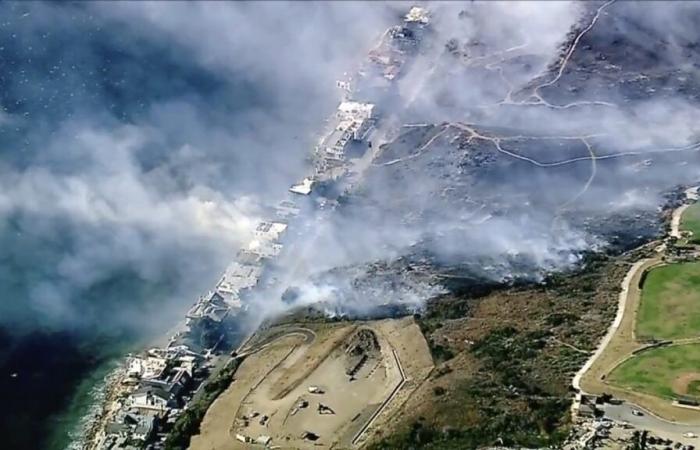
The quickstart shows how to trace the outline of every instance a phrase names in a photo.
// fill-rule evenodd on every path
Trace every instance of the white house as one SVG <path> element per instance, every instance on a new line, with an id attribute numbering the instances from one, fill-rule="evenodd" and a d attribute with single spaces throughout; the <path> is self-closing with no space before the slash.
<path id="1" fill-rule="evenodd" d="M 139 388 L 129 396 L 128 403 L 130 407 L 139 410 L 164 412 L 171 408 L 177 407 L 177 400 L 173 394 L 167 390 L 161 387 L 149 385 L 146 385 Z"/>

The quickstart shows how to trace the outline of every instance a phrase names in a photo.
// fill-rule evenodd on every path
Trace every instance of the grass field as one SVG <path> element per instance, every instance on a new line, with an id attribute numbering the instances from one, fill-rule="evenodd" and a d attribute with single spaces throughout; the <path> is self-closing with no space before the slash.
<path id="1" fill-rule="evenodd" d="M 675 339 L 695 337 L 700 336 L 700 262 L 694 262 L 668 265 L 656 268 L 649 272 L 644 283 L 637 320 L 636 332 L 637 338 Z"/>
<path id="2" fill-rule="evenodd" d="M 693 233 L 693 236 L 688 241 L 695 243 L 700 243 L 700 202 L 698 202 L 689 206 L 683 213 L 681 218 L 680 229 L 683 231 L 689 231 Z"/>
<path id="3" fill-rule="evenodd" d="M 700 379 L 700 344 L 682 345 L 656 348 L 643 352 L 620 365 L 607 377 L 610 383 L 665 398 L 673 398 L 679 395 L 691 396 L 699 398 L 698 383 Z"/>

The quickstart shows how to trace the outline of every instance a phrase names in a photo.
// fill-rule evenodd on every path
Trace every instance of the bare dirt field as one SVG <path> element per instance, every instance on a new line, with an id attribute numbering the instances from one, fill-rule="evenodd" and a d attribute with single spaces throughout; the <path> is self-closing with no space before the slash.
<path id="1" fill-rule="evenodd" d="M 232 384 L 207 412 L 201 427 L 201 434 L 193 438 L 190 448 L 216 450 L 246 448 L 257 441 L 281 448 L 350 448 L 362 445 L 365 436 L 402 405 L 408 392 L 428 375 L 433 366 L 428 347 L 418 327 L 411 318 L 397 320 L 328 324 L 309 327 L 305 335 L 297 330 L 289 334 L 274 329 L 266 330 L 269 336 L 258 340 L 261 344 L 243 361 Z"/>

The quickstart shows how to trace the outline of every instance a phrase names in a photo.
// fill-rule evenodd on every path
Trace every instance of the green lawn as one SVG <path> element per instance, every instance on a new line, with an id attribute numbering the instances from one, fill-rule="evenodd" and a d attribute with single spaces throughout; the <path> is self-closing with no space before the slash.
<path id="1" fill-rule="evenodd" d="M 700 344 L 682 345 L 656 348 L 643 352 L 620 365 L 608 376 L 608 381 L 613 384 L 665 398 L 673 398 L 680 394 L 700 398 L 696 382 L 683 383 L 676 380 L 683 375 L 700 373 Z M 685 393 L 680 387 L 684 385 L 689 385 Z M 676 389 L 681 392 L 674 392 L 674 381 L 676 385 Z"/>
<path id="2" fill-rule="evenodd" d="M 695 243 L 700 243 L 700 202 L 691 205 L 684 211 L 681 218 L 680 229 L 683 231 L 690 231 L 694 234 L 688 241 Z"/>
<path id="3" fill-rule="evenodd" d="M 700 336 L 700 262 L 692 262 L 667 265 L 653 269 L 648 273 L 642 289 L 641 302 L 638 314 L 636 332 L 638 338 L 674 339 L 694 337 Z"/>

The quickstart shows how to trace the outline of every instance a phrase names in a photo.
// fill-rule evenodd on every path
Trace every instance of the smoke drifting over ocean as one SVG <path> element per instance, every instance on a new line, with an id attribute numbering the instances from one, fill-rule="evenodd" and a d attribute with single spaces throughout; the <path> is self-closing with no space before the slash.
<path id="1" fill-rule="evenodd" d="M 0 216 L 8 233 L 18 236 L 76 236 L 58 250 L 48 277 L 24 281 L 25 300 L 2 303 L 5 323 L 43 319 L 60 323 L 75 317 L 84 322 L 80 293 L 125 268 L 146 280 L 176 279 L 184 300 L 196 292 L 194 280 L 213 279 L 248 236 L 252 225 L 262 216 L 260 206 L 282 198 L 287 186 L 304 173 L 307 155 L 319 126 L 339 97 L 333 81 L 356 67 L 384 29 L 398 20 L 409 4 L 330 3 L 127 3 L 7 5 L 3 52 L 7 56 L 3 117 L 5 144 L 1 169 Z M 610 152 L 685 145 L 693 141 L 697 104 L 681 95 L 626 99 L 623 84 L 603 89 L 596 83 L 580 83 L 574 100 L 609 102 L 610 106 L 560 108 L 497 103 L 508 96 L 520 102 L 533 85 L 553 77 L 571 38 L 589 22 L 599 4 L 503 2 L 463 3 L 433 3 L 433 34 L 418 59 L 433 63 L 428 74 L 418 62 L 398 84 L 406 121 L 458 121 L 524 130 L 532 134 L 601 135 L 596 142 Z M 464 222 L 464 210 L 431 212 L 436 219 L 408 222 L 387 212 L 358 208 L 331 223 L 311 257 L 325 269 L 397 257 L 438 229 L 448 235 Z M 550 234 L 547 206 L 520 215 L 487 221 L 465 233 L 463 247 L 434 240 L 439 255 L 454 256 L 523 253 L 548 270 L 571 259 L 566 251 L 579 252 L 601 241 L 571 226 L 568 233 Z M 389 204 L 402 194 L 414 198 L 409 207 L 429 211 L 439 184 L 433 172 L 414 170 L 412 183 L 396 183 L 380 174 L 371 174 L 367 189 L 371 202 Z M 614 5 L 602 13 L 620 15 L 629 28 L 649 27 L 663 40 L 663 27 L 631 5 Z M 678 71 L 688 66 L 681 50 L 693 31 L 676 27 L 661 53 Z M 560 87 L 586 58 L 572 58 L 561 82 L 542 90 L 552 98 L 572 94 Z M 664 9 L 658 20 L 696 14 L 696 8 L 680 4 Z M 640 46 L 653 42 L 643 33 L 626 32 L 625 39 Z M 606 191 L 610 180 L 599 178 L 590 190 Z M 455 44 L 459 57 L 445 57 L 448 42 Z M 577 178 L 578 167 L 557 182 Z"/>
<path id="2" fill-rule="evenodd" d="M 210 288 L 270 206 L 285 197 L 288 186 L 306 174 L 309 154 L 325 117 L 332 113 L 341 95 L 334 81 L 355 70 L 387 27 L 399 22 L 411 3 L 327 2 L 174 3 L 158 2 L 32 3 L 0 3 L 0 144 L 0 331 L 6 330 L 10 349 L 37 330 L 67 331 L 89 337 L 105 333 L 157 333 L 174 322 L 197 295 Z M 360 312 L 393 300 L 417 306 L 443 289 L 424 267 L 452 275 L 461 270 L 492 280 L 538 279 L 546 272 L 574 266 L 586 250 L 625 246 L 620 232 L 642 240 L 659 231 L 658 210 L 672 187 L 700 179 L 696 151 L 658 152 L 698 141 L 697 20 L 700 8 L 696 3 L 501 2 L 431 3 L 432 31 L 415 62 L 398 82 L 392 109 L 383 111 L 400 122 L 436 124 L 410 130 L 389 144 L 344 204 L 325 221 L 309 215 L 305 233 L 288 236 L 288 245 L 306 251 L 285 253 L 274 270 L 280 286 L 259 299 L 261 306 L 278 312 L 287 306 L 277 299 L 290 286 L 301 289 L 301 304 L 324 300 L 335 313 L 345 304 Z M 596 19 L 569 56 L 571 41 Z M 569 158 L 583 159 L 561 166 L 547 165 Z M 635 155 L 604 159 L 624 151 Z"/>
<path id="3" fill-rule="evenodd" d="M 104 316 L 79 299 L 93 286 L 124 270 L 155 284 L 165 279 L 177 283 L 172 301 L 184 306 L 199 290 L 210 286 L 259 218 L 259 205 L 274 202 L 303 171 L 312 132 L 335 101 L 334 78 L 347 71 L 381 30 L 387 17 L 368 10 L 368 5 L 297 5 L 202 3 L 169 5 L 158 2 L 110 4 L 5 4 L 3 34 L 3 151 L 0 163 L 0 219 L 10 244 L 3 248 L 11 258 L 1 277 L 19 291 L 13 300 L 0 303 L 0 320 L 7 325 L 104 323 Z M 39 275 L 29 267 L 14 267 L 17 254 L 48 252 L 55 243 L 55 254 L 42 256 L 47 263 Z M 120 317 L 131 322 L 129 301 L 125 299 Z M 356 26 L 333 31 L 345 20 Z M 43 264 L 27 257 L 27 265 Z M 289 14 L 278 14 L 282 6 Z"/>

